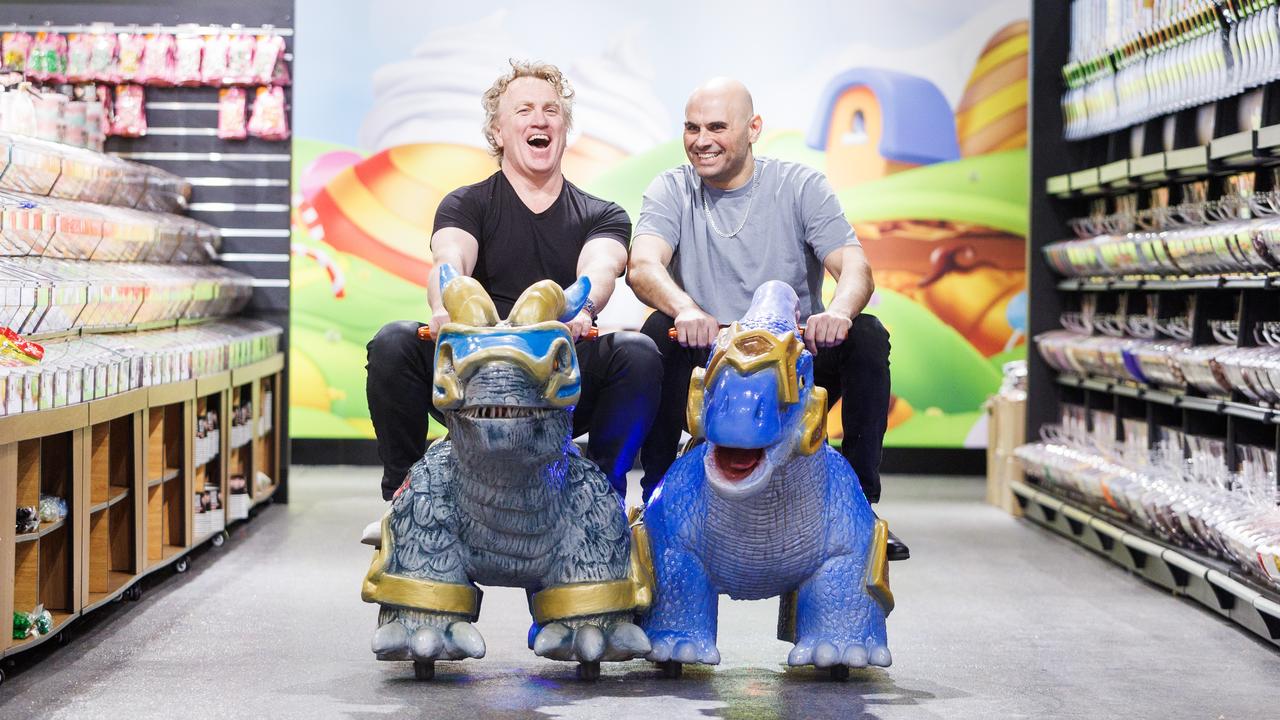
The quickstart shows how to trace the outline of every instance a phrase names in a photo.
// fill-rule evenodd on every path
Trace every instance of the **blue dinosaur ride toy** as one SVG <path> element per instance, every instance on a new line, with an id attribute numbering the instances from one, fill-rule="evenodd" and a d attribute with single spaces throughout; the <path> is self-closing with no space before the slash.
<path id="1" fill-rule="evenodd" d="M 798 337 L 798 299 L 792 287 L 773 281 L 758 287 L 746 316 L 720 333 L 705 368 L 694 369 L 686 417 L 694 439 L 706 439 L 673 463 L 642 515 L 657 579 L 653 603 L 640 622 L 653 647 L 647 658 L 660 664 L 668 676 L 679 676 L 684 663 L 718 664 L 721 658 L 716 645 L 718 595 L 726 594 L 735 599 L 781 598 L 777 637 L 795 644 L 787 659 L 788 665 L 829 668 L 833 678 L 847 679 L 849 668 L 891 665 L 885 618 L 895 605 L 888 581 L 887 524 L 874 515 L 848 462 L 825 442 L 826 392 L 813 382 L 813 359 Z"/>
<path id="2" fill-rule="evenodd" d="M 534 284 L 517 300 L 506 320 L 499 320 L 493 302 L 477 281 L 443 265 L 440 274 L 443 301 L 452 318 L 437 337 L 432 400 L 444 415 L 448 436 L 432 445 L 411 471 L 382 520 L 379 548 L 362 585 L 362 599 L 382 606 L 371 646 L 379 660 L 412 660 L 419 680 L 433 677 L 435 661 L 484 657 L 486 644 L 475 626 L 482 595 L 476 584 L 526 588 L 531 593 L 529 646 L 539 657 L 578 662 L 579 677 L 595 679 L 601 661 L 621 661 L 644 656 L 652 647 L 634 620 L 635 612 L 647 607 L 652 590 L 648 567 L 633 550 L 626 515 L 606 476 L 571 442 L 571 412 L 580 395 L 581 378 L 574 347 L 564 321 L 576 315 L 585 303 L 591 283 L 584 277 L 565 291 L 549 280 Z"/>

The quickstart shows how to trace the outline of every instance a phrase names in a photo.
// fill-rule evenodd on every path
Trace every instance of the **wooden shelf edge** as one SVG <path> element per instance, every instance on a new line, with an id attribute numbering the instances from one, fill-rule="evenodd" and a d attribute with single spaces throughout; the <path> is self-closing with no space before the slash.
<path id="1" fill-rule="evenodd" d="M 97 424 L 109 421 L 141 410 L 147 405 L 148 388 L 139 388 L 89 402 L 89 424 Z"/>
<path id="2" fill-rule="evenodd" d="M 176 468 L 167 468 L 164 474 L 158 478 L 149 479 L 147 483 L 148 487 L 154 487 L 174 479 L 180 476 L 180 470 Z"/>
<path id="3" fill-rule="evenodd" d="M 196 380 L 185 380 L 177 382 L 147 387 L 148 395 L 148 406 L 152 408 L 169 405 L 195 399 L 196 391 Z"/>
<path id="4" fill-rule="evenodd" d="M 269 358 L 231 370 L 231 385 L 238 386 L 271 375 L 283 369 L 284 363 L 284 353 L 277 353 Z"/>
<path id="5" fill-rule="evenodd" d="M 80 616 L 81 613 L 75 613 L 55 612 L 51 611 L 54 621 L 50 632 L 38 637 L 16 642 L 3 651 L 3 657 L 9 657 L 32 649 L 41 645 L 45 642 L 56 637 L 59 632 L 64 629 L 68 623 Z"/>
<path id="6" fill-rule="evenodd" d="M 198 397 L 202 397 L 226 390 L 231 386 L 232 372 L 229 370 L 209 375 L 201 376 L 196 378 L 196 393 Z"/>
<path id="7" fill-rule="evenodd" d="M 83 403 L 64 407 L 0 417 L 0 445 L 67 432 L 89 426 L 89 404 Z"/>

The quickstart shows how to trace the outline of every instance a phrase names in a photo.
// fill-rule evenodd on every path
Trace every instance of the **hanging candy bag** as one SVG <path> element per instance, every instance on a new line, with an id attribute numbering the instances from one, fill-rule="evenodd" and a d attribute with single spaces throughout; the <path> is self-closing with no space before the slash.
<path id="1" fill-rule="evenodd" d="M 259 87 L 256 93 L 253 109 L 248 126 L 248 134 L 267 140 L 286 140 L 290 135 L 287 121 L 284 90 L 279 87 Z"/>
<path id="2" fill-rule="evenodd" d="M 114 122 L 112 128 L 112 135 L 123 137 L 141 137 L 147 134 L 147 124 L 144 108 L 145 100 L 143 86 L 130 84 L 117 86 L 116 90 Z"/>
<path id="3" fill-rule="evenodd" d="M 201 73 L 202 54 L 204 50 L 204 39 L 197 35 L 186 34 L 177 36 L 175 43 L 175 50 L 173 80 L 175 84 L 186 86 L 200 85 L 202 80 Z"/>
<path id="4" fill-rule="evenodd" d="M 96 32 L 91 35 L 92 39 L 92 46 L 90 60 L 90 79 L 102 82 L 114 83 L 118 81 L 118 73 L 116 56 L 118 41 L 117 37 L 114 33 Z"/>
<path id="5" fill-rule="evenodd" d="M 147 36 L 141 64 L 137 78 L 138 82 L 148 85 L 161 86 L 166 86 L 174 84 L 174 65 L 175 43 L 174 36 L 166 33 L 156 33 Z"/>
<path id="6" fill-rule="evenodd" d="M 9 72 L 25 73 L 33 40 L 33 36 L 29 33 L 23 32 L 5 32 L 2 37 L 3 70 Z"/>
<path id="7" fill-rule="evenodd" d="M 137 79 L 141 68 L 143 55 L 146 45 L 146 38 L 138 34 L 121 33 L 118 37 L 118 60 L 116 77 L 117 81 L 127 82 Z"/>
<path id="8" fill-rule="evenodd" d="M 253 65 L 253 55 L 256 41 L 251 35 L 235 35 L 230 39 L 226 72 L 223 78 L 223 84 L 248 84 L 254 82 Z"/>
<path id="9" fill-rule="evenodd" d="M 282 58 L 285 48 L 285 42 L 283 37 L 276 35 L 264 35 L 257 36 L 252 63 L 253 83 L 264 85 L 272 84 L 277 64 Z"/>
<path id="10" fill-rule="evenodd" d="M 247 137 L 246 116 L 246 94 L 244 88 L 238 87 L 231 87 L 220 90 L 219 95 L 219 104 L 218 137 L 222 139 L 243 139 Z"/>
<path id="11" fill-rule="evenodd" d="M 93 35 L 86 33 L 75 33 L 68 36 L 67 41 L 67 61 L 65 75 L 68 82 L 77 83 L 90 81 L 94 79 L 92 74 L 91 63 L 94 39 Z"/>
<path id="12" fill-rule="evenodd" d="M 204 45 L 201 63 L 201 80 L 206 85 L 221 85 L 226 74 L 230 41 L 230 36 L 224 33 L 204 37 Z"/>

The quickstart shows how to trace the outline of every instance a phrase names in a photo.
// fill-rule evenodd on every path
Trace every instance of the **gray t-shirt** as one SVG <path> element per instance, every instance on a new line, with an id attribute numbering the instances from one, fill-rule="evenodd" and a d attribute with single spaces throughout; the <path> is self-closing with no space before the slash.
<path id="1" fill-rule="evenodd" d="M 649 234 L 663 238 L 675 251 L 670 270 L 676 283 L 704 310 L 725 324 L 741 318 L 749 308 L 753 292 L 767 280 L 781 280 L 792 286 L 799 296 L 802 316 L 823 311 L 821 288 L 824 270 L 822 263 L 830 252 L 851 244 L 860 244 L 824 174 L 802 164 L 766 158 L 756 158 L 757 184 L 752 192 L 752 183 L 726 192 L 704 184 L 689 164 L 664 172 L 653 180 L 646 191 L 634 235 Z M 705 190 L 705 204 L 721 234 L 743 228 L 733 237 L 723 238 L 708 225 L 701 191 Z"/>

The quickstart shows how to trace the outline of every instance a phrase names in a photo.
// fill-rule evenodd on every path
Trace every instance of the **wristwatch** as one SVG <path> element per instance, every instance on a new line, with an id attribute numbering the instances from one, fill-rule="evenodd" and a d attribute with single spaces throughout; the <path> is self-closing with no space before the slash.
<path id="1" fill-rule="evenodd" d="M 589 297 L 585 300 L 584 309 L 586 310 L 593 321 L 598 320 L 598 314 L 597 309 L 593 301 Z"/>

